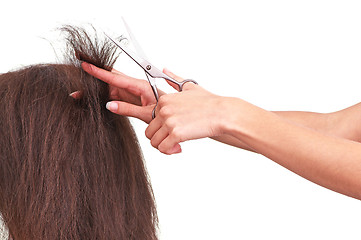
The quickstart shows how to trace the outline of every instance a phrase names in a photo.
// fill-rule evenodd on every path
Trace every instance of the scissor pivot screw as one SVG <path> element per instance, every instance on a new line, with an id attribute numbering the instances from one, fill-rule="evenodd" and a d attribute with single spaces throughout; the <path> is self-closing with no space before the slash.
<path id="1" fill-rule="evenodd" d="M 151 68 L 150 64 L 149 66 L 148 64 L 146 67 L 147 70 L 150 70 Z"/>

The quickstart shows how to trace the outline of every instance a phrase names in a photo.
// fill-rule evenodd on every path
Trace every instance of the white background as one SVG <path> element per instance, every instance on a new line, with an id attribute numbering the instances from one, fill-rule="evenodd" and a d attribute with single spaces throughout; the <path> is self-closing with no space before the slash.
<path id="1" fill-rule="evenodd" d="M 124 16 L 150 59 L 159 68 L 166 67 L 182 77 L 195 79 L 205 88 L 219 95 L 239 97 L 268 110 L 300 110 L 322 112 L 335 111 L 359 102 L 361 98 L 360 88 L 361 72 L 361 5 L 359 1 L 335 0 L 271 1 L 264 0 L 242 1 L 199 1 L 193 0 L 171 1 L 148 0 L 87 1 L 14 1 L 2 2 L 0 18 L 1 29 L 0 50 L 0 73 L 28 64 L 52 62 L 56 60 L 49 42 L 42 39 L 62 24 L 83 22 L 104 25 L 115 31 L 120 24 L 120 17 Z M 183 143 L 183 153 L 175 156 L 166 156 L 153 149 L 144 135 L 146 125 L 138 120 L 132 119 L 141 143 L 157 201 L 160 223 L 160 240 L 201 239 L 361 239 L 361 209 L 359 201 L 325 189 L 299 177 L 262 156 L 231 147 L 205 139 Z M 144 78 L 143 72 L 122 54 L 116 66 L 121 71 L 133 76 Z"/>

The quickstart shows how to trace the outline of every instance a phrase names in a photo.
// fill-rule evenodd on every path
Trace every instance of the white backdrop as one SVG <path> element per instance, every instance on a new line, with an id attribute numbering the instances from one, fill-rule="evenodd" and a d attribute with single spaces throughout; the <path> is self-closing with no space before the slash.
<path id="1" fill-rule="evenodd" d="M 172 1 L 161 0 L 101 1 L 8 1 L 1 4 L 0 73 L 29 64 L 55 62 L 55 57 L 52 48 L 44 38 L 61 24 L 82 22 L 105 26 L 116 31 L 120 23 L 120 16 L 124 16 L 150 59 L 159 68 L 166 67 L 182 77 L 195 79 L 205 88 L 219 95 L 236 96 L 269 110 L 300 110 L 322 112 L 330 112 L 358 103 L 361 98 L 360 87 L 361 75 L 361 5 L 360 1 L 336 0 L 271 1 L 263 0 L 247 1 L 243 0 L 201 1 L 192 0 Z M 210 239 L 360 239 L 361 207 L 359 201 L 325 189 L 299 177 L 262 156 L 217 143 L 207 139 L 183 143 L 183 153 L 175 156 L 166 156 L 153 149 L 144 135 L 146 124 L 132 118 L 142 147 L 156 197 L 160 221 L 160 240 Z M 143 72 L 123 54 L 116 65 L 119 70 L 136 77 L 144 77 Z"/>

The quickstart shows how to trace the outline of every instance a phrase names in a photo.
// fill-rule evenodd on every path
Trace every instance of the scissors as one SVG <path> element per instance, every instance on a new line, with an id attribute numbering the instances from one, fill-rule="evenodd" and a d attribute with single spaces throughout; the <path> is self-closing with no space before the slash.
<path id="1" fill-rule="evenodd" d="M 167 80 L 177 85 L 181 92 L 185 83 L 191 82 L 195 84 L 199 84 L 197 82 L 191 79 L 187 79 L 181 82 L 179 82 L 169 76 L 165 74 L 153 65 L 147 60 L 145 55 L 142 49 L 136 40 L 129 27 L 123 17 L 122 19 L 123 21 L 129 36 L 132 42 L 137 53 L 133 52 L 126 47 L 121 45 L 120 42 L 114 39 L 105 33 L 106 36 L 118 47 L 143 69 L 153 92 L 156 100 L 156 104 L 152 112 L 152 119 L 156 118 L 155 117 L 155 111 L 159 100 L 159 96 L 155 81 L 155 78 L 162 78 Z"/>

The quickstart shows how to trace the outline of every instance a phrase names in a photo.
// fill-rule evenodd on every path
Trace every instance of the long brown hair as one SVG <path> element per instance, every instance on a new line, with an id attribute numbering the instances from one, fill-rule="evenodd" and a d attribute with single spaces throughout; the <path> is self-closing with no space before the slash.
<path id="1" fill-rule="evenodd" d="M 108 85 L 84 72 L 80 67 L 79 59 L 110 70 L 116 58 L 115 50 L 112 44 L 108 41 L 90 37 L 83 29 L 65 25 L 62 29 L 66 36 L 66 42 L 71 54 L 66 64 L 50 64 L 36 65 L 0 75 L 0 212 L 13 240 L 33 239 L 135 239 L 140 240 L 157 239 L 157 217 L 153 194 L 136 136 L 127 118 L 113 114 L 104 107 L 109 98 Z M 68 94 L 76 90 L 81 90 L 81 99 L 74 99 Z"/>

